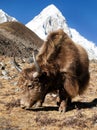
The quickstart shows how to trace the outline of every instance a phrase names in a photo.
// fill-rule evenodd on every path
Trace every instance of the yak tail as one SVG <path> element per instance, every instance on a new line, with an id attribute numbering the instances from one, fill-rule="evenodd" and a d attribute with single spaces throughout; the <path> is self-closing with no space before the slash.
<path id="1" fill-rule="evenodd" d="M 79 90 L 79 86 L 76 78 L 72 77 L 67 77 L 65 80 L 64 84 L 64 88 L 69 96 L 72 98 L 78 95 Z"/>
<path id="2" fill-rule="evenodd" d="M 87 72 L 86 76 L 85 74 L 81 79 L 80 77 L 79 86 L 79 95 L 83 94 L 89 85 L 90 78 L 90 74 Z"/>

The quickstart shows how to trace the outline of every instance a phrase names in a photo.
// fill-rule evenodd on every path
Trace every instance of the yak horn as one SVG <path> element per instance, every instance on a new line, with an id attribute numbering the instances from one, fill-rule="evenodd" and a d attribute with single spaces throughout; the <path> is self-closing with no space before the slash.
<path id="1" fill-rule="evenodd" d="M 19 72 L 23 71 L 22 70 L 20 67 L 20 65 L 16 62 L 15 57 L 13 57 L 13 63 L 15 67 L 18 71 Z"/>
<path id="2" fill-rule="evenodd" d="M 35 50 L 33 52 L 33 58 L 34 64 L 36 68 L 36 70 L 39 74 L 40 71 L 40 68 L 37 61 L 36 62 Z"/>

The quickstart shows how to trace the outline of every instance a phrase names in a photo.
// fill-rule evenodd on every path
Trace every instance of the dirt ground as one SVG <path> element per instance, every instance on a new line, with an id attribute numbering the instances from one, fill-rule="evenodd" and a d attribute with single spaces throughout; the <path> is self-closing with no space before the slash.
<path id="1" fill-rule="evenodd" d="M 19 103 L 19 89 L 17 85 L 17 82 L 19 74 L 15 69 L 12 64 L 10 58 L 6 57 L 7 58 L 3 57 L 0 56 L 0 62 L 5 63 L 5 68 L 7 72 L 5 76 L 2 72 L 0 68 L 0 130 L 97 130 L 97 62 L 95 61 L 91 61 L 90 64 L 90 73 L 91 75 L 90 84 L 87 90 L 84 94 L 73 99 L 72 105 L 68 107 L 66 113 L 60 113 L 58 112 L 58 108 L 56 104 L 56 97 L 51 96 L 53 95 L 48 94 L 43 105 L 43 107 L 37 109 L 33 108 L 30 110 L 25 110 L 20 108 Z M 22 67 L 27 65 L 23 63 Z"/>

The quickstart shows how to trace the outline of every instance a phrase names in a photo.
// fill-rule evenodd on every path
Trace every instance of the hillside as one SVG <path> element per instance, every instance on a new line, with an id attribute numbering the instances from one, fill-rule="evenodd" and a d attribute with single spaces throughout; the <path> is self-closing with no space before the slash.
<path id="1" fill-rule="evenodd" d="M 36 48 L 38 49 L 42 44 L 43 41 L 33 32 L 24 25 L 18 22 L 6 22 L 1 24 L 0 25 L 0 55 L 13 56 L 14 53 L 15 56 L 30 57 L 28 56 L 32 54 L 33 47 L 34 49 Z"/>

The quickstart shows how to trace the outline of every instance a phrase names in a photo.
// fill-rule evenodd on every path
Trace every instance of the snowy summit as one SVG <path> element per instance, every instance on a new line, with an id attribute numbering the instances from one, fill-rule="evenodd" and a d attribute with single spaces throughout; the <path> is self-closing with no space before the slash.
<path id="1" fill-rule="evenodd" d="M 27 27 L 34 31 L 37 35 L 43 39 L 46 39 L 47 35 L 51 32 L 60 28 L 64 29 L 67 34 L 70 35 L 71 35 L 70 32 L 70 31 L 67 24 L 66 25 L 66 20 L 64 16 L 62 14 L 54 5 L 51 5 L 49 6 L 44 9 L 43 10 L 41 13 L 28 23 L 26 25 Z"/>

